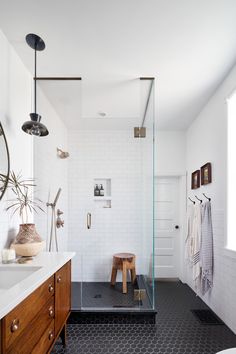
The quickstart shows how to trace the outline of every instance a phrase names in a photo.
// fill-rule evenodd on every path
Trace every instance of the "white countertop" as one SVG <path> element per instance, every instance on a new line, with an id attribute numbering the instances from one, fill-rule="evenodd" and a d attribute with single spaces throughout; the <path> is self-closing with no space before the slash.
<path id="1" fill-rule="evenodd" d="M 0 319 L 4 317 L 8 313 L 36 289 L 67 262 L 75 256 L 75 252 L 42 252 L 34 258 L 33 261 L 26 264 L 19 264 L 15 263 L 11 264 L 0 264 L 0 267 L 10 267 L 25 268 L 40 267 L 37 270 L 24 279 L 20 281 L 15 285 L 8 289 L 0 289 Z"/>

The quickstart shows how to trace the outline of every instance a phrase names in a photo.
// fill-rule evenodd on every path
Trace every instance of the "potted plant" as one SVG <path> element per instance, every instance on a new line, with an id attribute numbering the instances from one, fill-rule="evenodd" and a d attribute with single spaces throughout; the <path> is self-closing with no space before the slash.
<path id="1" fill-rule="evenodd" d="M 6 209 L 7 211 L 12 210 L 12 215 L 18 213 L 21 219 L 22 223 L 20 224 L 19 231 L 14 241 L 11 246 L 11 248 L 14 248 L 17 254 L 21 256 L 34 256 L 38 254 L 44 247 L 45 243 L 36 231 L 35 224 L 29 222 L 29 214 L 32 214 L 33 212 L 44 211 L 40 205 L 42 202 L 37 198 L 33 197 L 33 190 L 35 186 L 33 179 L 28 180 L 24 180 L 20 174 L 17 175 L 11 170 L 8 182 L 8 187 L 12 192 L 15 198 L 8 200 L 8 206 Z"/>

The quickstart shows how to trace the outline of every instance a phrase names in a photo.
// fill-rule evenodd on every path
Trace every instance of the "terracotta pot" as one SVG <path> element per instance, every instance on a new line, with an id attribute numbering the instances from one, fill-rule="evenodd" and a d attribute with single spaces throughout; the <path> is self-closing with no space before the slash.
<path id="1" fill-rule="evenodd" d="M 20 224 L 19 231 L 14 242 L 12 243 L 11 248 L 14 248 L 18 256 L 23 256 L 27 257 L 32 256 L 36 256 L 39 252 L 43 250 L 45 246 L 45 241 L 43 241 L 37 232 L 35 226 L 35 224 Z"/>
<path id="2" fill-rule="evenodd" d="M 18 256 L 30 257 L 35 256 L 45 248 L 45 241 L 40 241 L 42 242 L 34 242 L 21 244 L 17 243 L 12 243 L 10 248 L 13 248 Z"/>
<path id="3" fill-rule="evenodd" d="M 19 231 L 17 235 L 14 243 L 17 244 L 24 244 L 29 243 L 42 242 L 42 240 L 38 233 L 37 232 L 35 226 L 35 224 L 20 224 L 20 226 Z"/>

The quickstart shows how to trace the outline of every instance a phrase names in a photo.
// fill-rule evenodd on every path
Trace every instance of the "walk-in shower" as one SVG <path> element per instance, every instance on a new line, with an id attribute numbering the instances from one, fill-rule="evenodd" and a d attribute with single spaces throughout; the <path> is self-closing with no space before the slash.
<path id="1" fill-rule="evenodd" d="M 67 250 L 77 252 L 72 262 L 72 311 L 151 311 L 154 307 L 154 180 L 155 146 L 154 83 L 154 78 L 142 78 L 105 86 L 96 85 L 89 91 L 85 80 L 55 80 L 49 78 L 40 81 L 39 86 L 64 122 L 68 141 L 66 148 L 70 153 L 69 159 L 59 160 L 57 164 L 65 164 L 67 183 L 66 200 L 69 209 L 63 214 L 68 235 L 66 245 Z M 119 253 L 130 253 L 135 255 L 136 281 L 132 284 L 128 273 L 127 293 L 124 293 L 122 283 L 122 271 L 118 270 L 116 284 L 112 287 L 111 278 L 113 255 Z M 37 141 L 35 150 L 42 149 Z M 43 174 L 37 166 L 37 174 Z M 105 116 L 99 113 L 106 112 Z M 63 212 L 65 207 L 61 205 Z"/>

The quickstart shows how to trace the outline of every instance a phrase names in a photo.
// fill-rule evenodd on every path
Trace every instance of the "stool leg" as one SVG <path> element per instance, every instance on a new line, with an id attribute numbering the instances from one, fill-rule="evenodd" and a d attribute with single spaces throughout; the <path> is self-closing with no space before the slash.
<path id="1" fill-rule="evenodd" d="M 116 282 L 117 270 L 115 267 L 112 267 L 111 281 L 111 285 L 113 285 L 114 286 Z"/>
<path id="2" fill-rule="evenodd" d="M 123 262 L 122 278 L 123 284 L 123 293 L 126 294 L 127 292 L 127 275 L 126 262 Z"/>
<path id="3" fill-rule="evenodd" d="M 136 280 L 136 271 L 134 267 L 132 270 L 131 268 L 131 276 L 132 284 L 134 284 Z"/>

